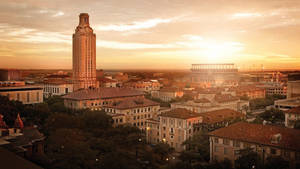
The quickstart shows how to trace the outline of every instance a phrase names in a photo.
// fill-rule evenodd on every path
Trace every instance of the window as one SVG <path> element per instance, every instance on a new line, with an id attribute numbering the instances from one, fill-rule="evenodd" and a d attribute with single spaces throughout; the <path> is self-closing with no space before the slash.
<path id="1" fill-rule="evenodd" d="M 228 139 L 224 139 L 223 142 L 224 145 L 229 145 L 230 143 L 230 141 Z"/>
<path id="2" fill-rule="evenodd" d="M 36 93 L 36 99 L 38 103 L 39 101 L 39 92 Z"/>
<path id="3" fill-rule="evenodd" d="M 240 147 L 240 142 L 238 141 L 233 141 L 234 148 L 235 147 Z"/>
<path id="4" fill-rule="evenodd" d="M 276 149 L 272 148 L 271 148 L 270 152 L 271 150 L 271 154 L 276 154 Z"/>
<path id="5" fill-rule="evenodd" d="M 169 128 L 171 129 L 171 133 L 175 132 L 174 131 L 173 128 Z"/>
<path id="6" fill-rule="evenodd" d="M 290 158 L 290 152 L 288 151 L 284 151 L 284 157 L 289 158 Z"/>
<path id="7" fill-rule="evenodd" d="M 219 139 L 218 138 L 214 138 L 214 141 L 215 143 L 219 143 Z"/>
<path id="8" fill-rule="evenodd" d="M 214 152 L 218 152 L 218 147 L 216 146 L 214 146 Z"/>
<path id="9" fill-rule="evenodd" d="M 30 100 L 30 94 L 31 93 L 27 92 L 27 102 L 31 101 Z"/>
<path id="10" fill-rule="evenodd" d="M 163 127 L 164 132 L 166 129 L 166 127 Z"/>
<path id="11" fill-rule="evenodd" d="M 225 147 L 224 150 L 224 155 L 227 155 L 228 153 L 228 148 Z"/>
<path id="12" fill-rule="evenodd" d="M 68 88 L 65 88 L 65 93 L 68 94 Z"/>

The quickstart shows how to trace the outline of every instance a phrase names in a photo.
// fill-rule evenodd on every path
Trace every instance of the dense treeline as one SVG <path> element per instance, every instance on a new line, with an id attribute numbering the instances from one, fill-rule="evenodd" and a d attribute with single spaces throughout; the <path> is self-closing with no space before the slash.
<path id="1" fill-rule="evenodd" d="M 24 105 L 19 102 L 14 101 L 10 101 L 5 97 L 0 96 L 0 113 L 4 115 L 6 123 L 13 126 L 15 120 L 18 112 L 24 120 L 25 125 L 38 125 L 39 129 L 46 135 L 45 146 L 45 156 L 37 157 L 34 161 L 46 169 L 78 169 L 83 168 L 87 169 L 102 168 L 117 169 L 122 168 L 126 169 L 155 168 L 166 165 L 166 158 L 172 151 L 167 144 L 149 145 L 145 144 L 145 134 L 141 132 L 137 127 L 127 126 L 112 127 L 112 118 L 101 111 L 94 111 L 84 110 L 76 111 L 64 108 L 63 101 L 60 97 L 52 97 L 45 100 L 45 103 L 33 105 Z"/>

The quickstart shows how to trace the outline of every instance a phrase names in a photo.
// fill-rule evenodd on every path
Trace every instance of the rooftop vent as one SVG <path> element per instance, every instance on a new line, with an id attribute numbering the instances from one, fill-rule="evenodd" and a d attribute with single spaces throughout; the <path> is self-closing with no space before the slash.
<path id="1" fill-rule="evenodd" d="M 282 136 L 279 132 L 278 134 L 274 134 L 271 139 L 271 143 L 274 144 L 278 144 L 281 140 Z"/>

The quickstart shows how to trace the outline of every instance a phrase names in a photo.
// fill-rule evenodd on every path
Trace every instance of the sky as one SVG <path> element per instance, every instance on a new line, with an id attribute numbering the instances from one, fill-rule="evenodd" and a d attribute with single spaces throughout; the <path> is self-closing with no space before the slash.
<path id="1" fill-rule="evenodd" d="M 1 0 L 0 11 L 0 68 L 49 69 L 72 69 L 72 36 L 78 23 L 79 13 L 88 13 L 90 17 L 90 24 L 93 29 L 97 39 L 97 69 L 189 69 L 191 64 L 204 63 L 235 63 L 238 68 L 243 69 L 255 68 L 274 69 L 295 69 L 300 68 L 300 0 L 165 0 L 37 0 Z"/>

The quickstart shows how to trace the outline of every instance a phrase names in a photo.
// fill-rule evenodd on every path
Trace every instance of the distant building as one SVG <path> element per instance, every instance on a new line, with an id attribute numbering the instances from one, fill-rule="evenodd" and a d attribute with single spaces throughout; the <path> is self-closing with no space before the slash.
<path id="1" fill-rule="evenodd" d="M 115 102 L 117 102 L 123 100 L 127 98 L 144 98 L 144 93 L 139 91 L 134 90 L 125 88 L 98 88 L 94 89 L 87 89 L 75 91 L 64 96 L 63 95 L 64 101 L 64 105 L 69 108 L 74 109 L 83 109 L 87 108 L 93 110 L 101 110 L 103 106 L 110 105 Z"/>
<path id="2" fill-rule="evenodd" d="M 266 92 L 266 95 L 270 95 L 268 96 L 275 95 L 279 95 L 286 96 L 287 94 L 287 85 L 283 83 L 275 82 L 265 82 L 265 83 L 258 85 L 257 86 L 257 87 L 262 88 L 264 88 Z"/>
<path id="3" fill-rule="evenodd" d="M 23 77 L 21 77 L 22 75 L 20 70 L 12 69 L 0 69 L 0 81 L 18 81 Z"/>
<path id="4" fill-rule="evenodd" d="M 133 82 L 129 82 L 124 85 L 125 86 L 129 88 L 141 91 L 148 93 L 153 92 L 151 91 L 156 91 L 160 90 L 161 84 L 156 80 L 150 80 L 148 81 L 141 81 Z"/>
<path id="5" fill-rule="evenodd" d="M 300 106 L 298 107 L 296 107 L 284 112 L 285 114 L 285 126 L 290 128 L 294 128 L 295 123 L 296 121 L 300 121 Z"/>
<path id="6" fill-rule="evenodd" d="M 166 102 L 168 102 L 172 100 L 177 98 L 181 98 L 184 94 L 183 90 L 175 88 L 163 88 L 158 91 L 153 91 L 151 92 L 151 96 L 155 98 L 158 98 Z"/>
<path id="7" fill-rule="evenodd" d="M 0 82 L 0 95 L 5 96 L 7 96 L 10 100 L 14 100 L 22 102 L 24 104 L 29 104 L 42 103 L 43 101 L 43 87 L 38 85 L 25 85 L 25 82 L 15 81 L 8 81 L 6 82 Z"/>
<path id="8" fill-rule="evenodd" d="M 296 80 L 298 81 L 288 81 L 287 86 L 287 96 L 288 100 L 290 98 L 296 97 L 300 97 L 300 80 Z"/>
<path id="9" fill-rule="evenodd" d="M 131 124 L 129 125 L 135 126 L 141 129 L 141 130 L 145 130 L 146 128 L 146 119 L 155 118 L 156 118 L 159 112 L 160 106 L 160 104 L 156 102 L 149 100 L 145 98 L 136 98 L 132 97 L 130 98 L 126 98 L 122 100 L 114 102 L 111 103 L 107 105 L 103 105 L 102 109 L 110 115 L 112 115 L 114 121 L 114 125 Z"/>
<path id="10" fill-rule="evenodd" d="M 284 99 L 276 100 L 274 103 L 274 107 L 283 111 L 286 111 L 296 107 L 300 106 L 300 97 L 296 97 L 294 98 Z"/>
<path id="11" fill-rule="evenodd" d="M 107 87 L 105 88 L 114 87 L 118 87 L 117 84 L 118 86 L 118 82 L 115 80 L 103 77 L 99 78 L 96 79 L 100 82 L 99 83 L 100 87 Z"/>
<path id="12" fill-rule="evenodd" d="M 97 86 L 96 77 L 96 36 L 93 32 L 93 30 L 90 26 L 89 21 L 89 15 L 86 13 L 81 13 L 79 17 L 79 24 L 76 28 L 75 32 L 73 35 L 73 73 L 74 87 L 74 91 L 78 90 L 79 89 L 86 89 L 90 87 L 99 87 Z"/>
<path id="13" fill-rule="evenodd" d="M 71 92 L 73 92 L 73 84 L 74 83 L 63 80 L 48 80 L 43 82 L 44 93 L 44 97 L 47 98 L 50 96 L 59 96 L 67 94 Z"/>
<path id="14" fill-rule="evenodd" d="M 238 83 L 239 79 L 238 70 L 234 65 L 234 64 L 229 63 L 231 64 L 192 64 L 192 68 L 191 69 L 192 73 L 190 76 L 190 81 L 192 85 L 192 86 L 205 87 L 217 86 L 226 85 L 234 85 Z"/>
<path id="15" fill-rule="evenodd" d="M 171 103 L 171 108 L 184 108 L 194 112 L 200 113 L 217 110 L 224 109 L 230 109 L 241 112 L 246 113 L 247 108 L 249 108 L 249 101 L 240 100 L 240 98 L 229 94 L 214 94 L 210 93 L 206 94 L 201 93 L 193 100 L 182 102 L 177 102 Z"/>
<path id="16" fill-rule="evenodd" d="M 214 131 L 209 133 L 210 147 L 210 161 L 222 161 L 226 159 L 230 160 L 234 165 L 234 161 L 240 156 L 240 150 L 247 148 L 251 148 L 255 153 L 256 151 L 264 163 L 268 157 L 276 156 L 280 156 L 284 159 L 290 162 L 290 168 L 299 168 L 300 164 L 300 130 L 291 129 L 287 128 L 269 125 L 256 124 L 252 124 L 243 122 L 239 122 L 224 128 L 218 129 Z"/>
<path id="17" fill-rule="evenodd" d="M 256 85 L 246 85 L 244 86 L 232 87 L 225 93 L 230 93 L 235 96 L 242 97 L 242 96 L 246 96 L 251 99 L 264 98 L 265 98 L 266 94 L 266 92 L 264 88 L 260 88 L 255 86 Z"/>

